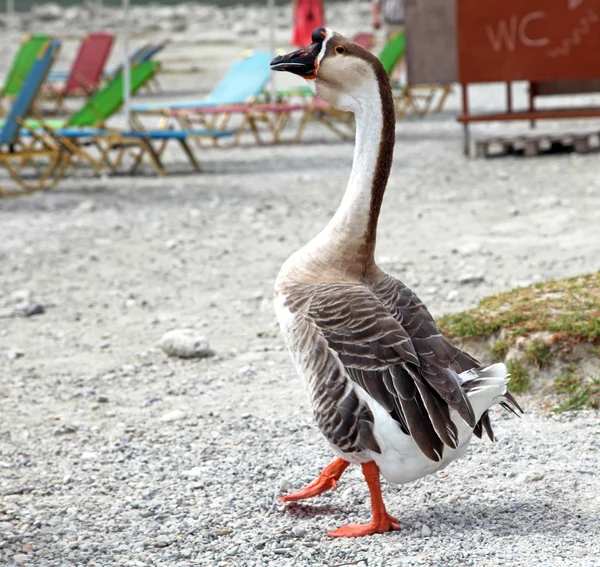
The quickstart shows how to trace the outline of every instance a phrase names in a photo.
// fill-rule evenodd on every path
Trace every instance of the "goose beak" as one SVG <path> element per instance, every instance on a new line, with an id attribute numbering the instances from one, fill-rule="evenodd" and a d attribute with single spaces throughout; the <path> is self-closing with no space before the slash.
<path id="1" fill-rule="evenodd" d="M 309 46 L 282 56 L 275 57 L 270 64 L 271 69 L 277 71 L 288 71 L 298 75 L 306 79 L 315 79 L 317 76 L 317 71 L 319 64 L 319 56 L 324 41 L 327 36 L 327 30 L 324 28 L 318 28 L 313 31 L 311 39 L 313 43 Z"/>
<path id="2" fill-rule="evenodd" d="M 306 79 L 313 79 L 317 77 L 318 55 L 320 51 L 321 45 L 317 44 L 311 44 L 310 46 L 281 56 L 276 57 L 271 61 L 270 68 L 275 71 L 288 71 L 298 75 Z"/>

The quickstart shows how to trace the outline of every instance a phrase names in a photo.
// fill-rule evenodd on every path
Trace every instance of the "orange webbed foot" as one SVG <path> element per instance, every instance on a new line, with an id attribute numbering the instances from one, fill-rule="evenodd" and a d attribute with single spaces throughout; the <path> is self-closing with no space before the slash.
<path id="1" fill-rule="evenodd" d="M 328 536 L 333 537 L 359 537 L 392 531 L 400 530 L 401 528 L 399 521 L 387 513 L 384 517 L 378 520 L 373 520 L 367 524 L 351 524 L 339 528 L 328 533 Z"/>
<path id="2" fill-rule="evenodd" d="M 300 491 L 287 495 L 278 497 L 283 502 L 293 502 L 313 497 L 318 495 L 330 489 L 335 489 L 342 474 L 350 463 L 340 458 L 338 458 L 331 463 L 323 470 L 318 478 Z"/>

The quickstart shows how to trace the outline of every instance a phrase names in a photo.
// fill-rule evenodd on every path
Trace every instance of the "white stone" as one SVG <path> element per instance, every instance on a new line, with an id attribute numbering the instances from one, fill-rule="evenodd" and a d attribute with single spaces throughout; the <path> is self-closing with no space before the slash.
<path id="1" fill-rule="evenodd" d="M 186 418 L 185 412 L 178 410 L 174 410 L 163 415 L 160 419 L 160 421 L 165 423 L 169 423 L 182 420 Z"/>
<path id="2" fill-rule="evenodd" d="M 182 358 L 207 357 L 212 355 L 213 351 L 211 350 L 208 338 L 200 332 L 194 329 L 175 329 L 166 333 L 162 338 L 159 345 L 166 354 L 177 357 Z"/>

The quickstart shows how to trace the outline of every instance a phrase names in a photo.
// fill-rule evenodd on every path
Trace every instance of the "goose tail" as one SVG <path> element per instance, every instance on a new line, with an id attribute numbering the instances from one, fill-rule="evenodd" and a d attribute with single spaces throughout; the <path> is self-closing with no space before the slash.
<path id="1" fill-rule="evenodd" d="M 510 376 L 504 363 L 497 363 L 483 368 L 468 370 L 460 374 L 463 388 L 473 408 L 478 421 L 473 431 L 475 435 L 481 438 L 484 429 L 490 439 L 494 442 L 494 436 L 489 418 L 488 411 L 492 406 L 498 404 L 518 416 L 524 412 L 507 387 Z"/>

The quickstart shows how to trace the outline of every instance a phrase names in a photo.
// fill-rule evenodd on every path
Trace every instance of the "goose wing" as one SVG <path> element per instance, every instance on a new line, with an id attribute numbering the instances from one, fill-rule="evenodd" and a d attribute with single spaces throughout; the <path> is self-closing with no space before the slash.
<path id="1" fill-rule="evenodd" d="M 373 288 L 374 292 L 388 308 L 395 318 L 407 330 L 421 357 L 421 372 L 425 375 L 434 380 L 436 375 L 443 377 L 445 369 L 450 369 L 458 373 L 481 366 L 480 362 L 467 353 L 452 345 L 439 331 L 432 316 L 427 308 L 415 293 L 399 280 L 386 274 Z M 494 437 L 488 412 L 486 410 L 474 427 L 474 434 L 480 438 L 484 429 L 489 437 L 493 442 Z"/>
<path id="2" fill-rule="evenodd" d="M 302 338 L 301 351 L 311 352 L 315 367 L 313 374 L 319 375 L 322 383 L 335 382 L 335 377 L 328 374 L 339 372 L 338 361 L 344 374 L 361 387 L 374 399 L 387 410 L 405 433 L 412 436 L 422 452 L 435 462 L 441 459 L 444 444 L 457 447 L 457 431 L 450 417 L 449 408 L 455 408 L 470 426 L 475 426 L 473 410 L 461 387 L 456 371 L 440 364 L 439 373 L 427 362 L 431 351 L 426 343 L 415 342 L 396 315 L 372 289 L 359 283 L 339 283 L 320 283 L 295 285 L 285 292 L 286 306 L 294 315 Z M 427 372 L 421 370 L 424 361 Z M 353 414 L 349 413 L 345 417 L 352 419 Z"/>

